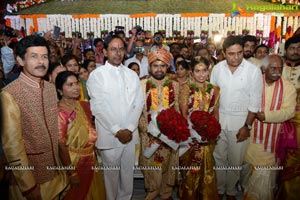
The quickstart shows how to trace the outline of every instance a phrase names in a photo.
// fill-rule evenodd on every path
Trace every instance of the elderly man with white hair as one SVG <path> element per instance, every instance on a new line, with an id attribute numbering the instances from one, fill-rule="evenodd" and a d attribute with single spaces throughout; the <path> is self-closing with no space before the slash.
<path id="1" fill-rule="evenodd" d="M 250 142 L 245 157 L 246 163 L 250 164 L 252 168 L 249 177 L 248 182 L 245 187 L 244 199 L 274 199 L 274 192 L 276 175 L 281 166 L 278 166 L 277 157 L 278 150 L 276 144 L 280 128 L 283 122 L 292 118 L 295 114 L 296 98 L 296 90 L 290 82 L 281 78 L 283 67 L 283 59 L 278 55 L 269 55 L 263 59 L 262 66 L 265 71 L 263 78 L 263 86 L 261 106 L 260 110 L 257 114 L 253 124 L 254 128 L 251 130 L 250 137 Z"/>

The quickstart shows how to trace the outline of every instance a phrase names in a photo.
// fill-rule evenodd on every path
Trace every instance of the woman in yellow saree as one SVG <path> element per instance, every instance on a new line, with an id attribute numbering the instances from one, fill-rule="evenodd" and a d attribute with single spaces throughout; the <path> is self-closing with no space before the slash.
<path id="1" fill-rule="evenodd" d="M 215 140 L 207 143 L 200 143 L 194 140 L 189 149 L 184 154 L 180 156 L 179 161 L 180 167 L 187 167 L 187 169 L 182 169 L 181 171 L 182 179 L 179 190 L 180 199 L 199 200 L 197 199 L 217 200 L 219 199 L 216 185 L 216 179 L 214 169 L 213 153 L 215 145 Z M 208 60 L 197 55 L 191 62 L 192 73 L 193 79 L 190 84 L 184 85 L 181 89 L 181 94 L 179 101 L 181 111 L 184 117 L 188 117 L 192 112 L 198 110 L 207 112 L 214 116 L 218 119 L 219 88 L 206 81 L 209 75 L 209 66 L 210 64 Z"/>
<path id="2" fill-rule="evenodd" d="M 105 199 L 105 190 L 103 181 L 101 171 L 96 169 L 97 163 L 94 150 L 94 145 L 97 138 L 97 134 L 92 124 L 92 116 L 85 102 L 79 102 L 78 98 L 80 94 L 78 79 L 74 72 L 66 71 L 58 74 L 56 81 L 56 86 L 58 93 L 59 100 L 58 107 L 59 114 L 58 118 L 59 124 L 59 143 L 64 144 L 67 150 L 66 156 L 70 158 L 71 166 L 75 166 L 75 171 L 69 171 L 70 183 L 71 187 L 67 192 L 63 199 L 77 200 L 92 199 L 100 200 Z"/>

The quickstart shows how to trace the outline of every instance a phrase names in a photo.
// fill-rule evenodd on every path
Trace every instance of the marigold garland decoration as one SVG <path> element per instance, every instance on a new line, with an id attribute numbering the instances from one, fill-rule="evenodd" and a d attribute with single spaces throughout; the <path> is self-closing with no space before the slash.
<path id="1" fill-rule="evenodd" d="M 213 86 L 211 83 L 207 83 L 207 88 L 205 91 L 201 91 L 195 84 L 191 84 L 189 85 L 190 91 L 188 109 L 189 107 L 189 112 L 193 111 L 194 110 L 203 110 L 208 111 L 208 109 L 214 105 L 215 97 L 214 93 Z M 203 107 L 200 106 L 201 102 L 203 105 Z"/>
<path id="2" fill-rule="evenodd" d="M 159 107 L 159 103 L 158 92 L 157 86 L 150 80 L 149 79 L 146 83 L 146 95 L 147 99 L 146 100 L 147 108 L 147 112 L 152 111 L 158 111 Z M 163 85 L 163 89 L 162 94 L 163 95 L 162 100 L 162 105 L 164 109 L 169 108 L 174 106 L 175 102 L 175 98 L 174 89 L 172 81 L 168 79 L 165 82 Z M 148 123 L 149 121 L 149 115 L 148 117 Z"/>

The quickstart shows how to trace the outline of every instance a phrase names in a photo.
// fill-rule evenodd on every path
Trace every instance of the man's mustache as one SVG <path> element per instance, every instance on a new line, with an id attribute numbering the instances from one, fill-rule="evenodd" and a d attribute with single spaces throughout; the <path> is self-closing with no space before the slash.
<path id="1" fill-rule="evenodd" d="M 43 70 L 47 69 L 45 65 L 41 65 L 34 68 L 35 69 L 45 69 Z"/>

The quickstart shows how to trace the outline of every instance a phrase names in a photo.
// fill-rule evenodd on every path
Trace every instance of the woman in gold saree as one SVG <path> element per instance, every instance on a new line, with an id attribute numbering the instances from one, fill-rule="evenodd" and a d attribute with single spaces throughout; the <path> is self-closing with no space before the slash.
<path id="1" fill-rule="evenodd" d="M 179 190 L 180 199 L 190 199 L 188 200 L 201 199 L 213 200 L 219 198 L 218 196 L 215 177 L 213 155 L 215 140 L 207 143 L 198 143 L 195 139 L 189 148 L 179 159 L 180 167 L 188 167 L 181 170 L 182 179 Z M 206 81 L 209 75 L 209 61 L 203 57 L 197 56 L 191 61 L 192 75 L 192 80 L 190 84 L 184 85 L 181 89 L 181 94 L 179 101 L 181 111 L 184 117 L 188 117 L 192 112 L 197 110 L 202 111 L 206 111 L 218 119 L 219 88 Z"/>
<path id="2" fill-rule="evenodd" d="M 84 199 L 98 199 L 100 200 L 105 199 L 105 191 L 101 171 L 97 170 L 96 164 L 97 165 L 94 149 L 94 145 L 97 138 L 97 134 L 92 124 L 92 116 L 89 110 L 86 102 L 79 102 L 78 98 L 80 93 L 79 85 L 77 76 L 73 72 L 67 71 L 58 74 L 56 81 L 56 86 L 59 98 L 58 108 L 59 114 L 58 118 L 59 124 L 59 140 L 60 144 L 64 144 L 68 151 L 64 156 L 69 157 L 71 165 L 75 167 L 75 171 L 69 172 L 70 182 L 71 187 L 67 192 L 63 199 L 77 200 Z M 73 178 L 78 176 L 79 180 L 75 178 Z"/>

